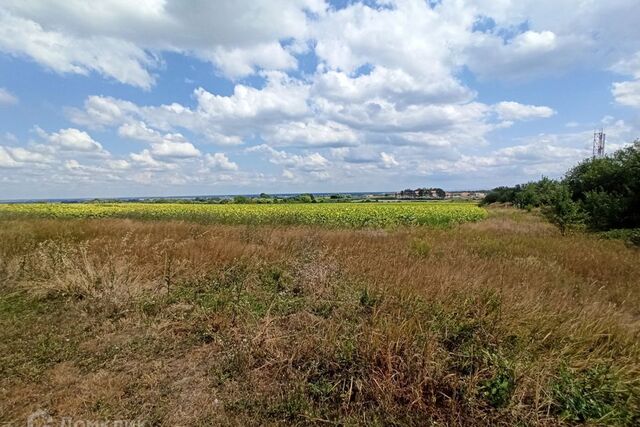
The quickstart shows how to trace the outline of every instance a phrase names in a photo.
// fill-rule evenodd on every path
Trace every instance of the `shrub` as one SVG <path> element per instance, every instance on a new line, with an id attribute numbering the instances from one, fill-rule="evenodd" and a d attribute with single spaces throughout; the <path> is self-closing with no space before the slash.
<path id="1" fill-rule="evenodd" d="M 543 212 L 549 221 L 558 227 L 564 236 L 568 230 L 577 226 L 584 222 L 584 215 L 578 203 L 574 202 L 571 198 L 568 188 L 564 186 L 559 186 L 554 193 L 551 203 L 543 209 Z"/>
<path id="2" fill-rule="evenodd" d="M 560 417 L 572 422 L 584 422 L 592 420 L 609 425 L 633 425 L 640 420 L 638 413 L 638 403 L 637 394 L 618 378 L 608 367 L 601 365 L 596 366 L 582 371 L 572 371 L 565 367 L 561 369 L 556 380 L 552 384 L 553 409 Z"/>
<path id="3" fill-rule="evenodd" d="M 614 228 L 629 228 L 640 227 L 640 141 L 636 141 L 633 145 L 618 151 L 609 157 L 586 160 L 568 172 L 563 182 L 570 190 L 572 199 L 581 203 L 582 207 L 588 215 L 588 224 L 590 228 L 597 230 L 606 230 Z"/>
<path id="4" fill-rule="evenodd" d="M 640 247 L 640 228 L 636 228 L 634 229 L 615 229 L 604 232 L 599 233 L 599 236 L 606 239 L 617 239 L 622 240 L 626 242 L 632 246 L 636 246 Z"/>
<path id="5" fill-rule="evenodd" d="M 577 223 L 585 222 L 590 229 L 602 231 L 619 228 L 631 228 L 640 227 L 640 141 L 636 141 L 629 147 L 619 150 L 612 155 L 604 158 L 588 159 L 579 164 L 569 171 L 561 182 L 543 178 L 539 181 L 513 187 L 497 187 L 487 194 L 480 204 L 503 203 L 511 203 L 522 209 L 530 209 L 534 207 L 544 207 L 548 218 L 565 232 L 568 226 Z M 566 187 L 567 195 L 562 187 Z"/>
<path id="6" fill-rule="evenodd" d="M 480 204 L 484 205 L 496 203 L 514 203 L 517 195 L 521 190 L 521 186 L 517 186 L 513 187 L 509 187 L 503 186 L 495 188 L 488 193 Z"/>

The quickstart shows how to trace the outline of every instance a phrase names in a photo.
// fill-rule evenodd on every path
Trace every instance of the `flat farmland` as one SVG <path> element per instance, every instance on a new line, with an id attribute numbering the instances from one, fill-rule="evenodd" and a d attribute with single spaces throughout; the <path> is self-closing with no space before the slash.
<path id="1" fill-rule="evenodd" d="M 198 204 L 176 203 L 48 203 L 6 204 L 0 205 L 0 216 L 9 217 L 84 218 L 117 218 L 189 220 L 198 222 L 228 224 L 321 225 L 332 227 L 353 227 L 357 228 L 401 226 L 407 225 L 448 226 L 486 218 L 487 211 L 472 203 L 406 202 L 404 203 L 317 203 L 295 204 Z"/>

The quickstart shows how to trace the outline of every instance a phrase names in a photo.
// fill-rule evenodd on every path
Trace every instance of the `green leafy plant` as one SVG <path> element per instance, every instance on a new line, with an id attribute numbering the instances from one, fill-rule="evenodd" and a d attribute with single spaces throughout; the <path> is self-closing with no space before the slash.
<path id="1" fill-rule="evenodd" d="M 610 368 L 604 365 L 597 365 L 588 369 L 575 371 L 563 366 L 551 387 L 554 411 L 563 419 L 574 422 L 596 421 L 607 424 L 635 426 L 640 419 L 638 395 L 629 384 L 623 383 Z"/>

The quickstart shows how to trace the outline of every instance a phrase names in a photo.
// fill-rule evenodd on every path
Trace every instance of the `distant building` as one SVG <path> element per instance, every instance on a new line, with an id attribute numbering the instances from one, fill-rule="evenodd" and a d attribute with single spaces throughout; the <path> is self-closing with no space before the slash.
<path id="1" fill-rule="evenodd" d="M 484 198 L 486 194 L 484 192 L 462 191 L 455 191 L 451 192 L 446 192 L 444 199 L 456 199 L 473 200 L 480 199 Z"/>
<path id="2" fill-rule="evenodd" d="M 396 193 L 396 198 L 403 199 L 441 199 L 445 198 L 446 193 L 442 189 L 438 188 L 420 188 L 416 189 L 406 189 Z"/>

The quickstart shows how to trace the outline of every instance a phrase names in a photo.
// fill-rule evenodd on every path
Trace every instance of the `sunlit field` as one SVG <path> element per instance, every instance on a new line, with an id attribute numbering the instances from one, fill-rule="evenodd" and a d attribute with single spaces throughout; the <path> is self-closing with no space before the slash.
<path id="1" fill-rule="evenodd" d="M 144 203 L 84 203 L 68 204 L 52 203 L 10 204 L 0 205 L 0 216 L 35 216 L 53 218 L 124 218 L 147 219 L 176 219 L 210 223 L 233 224 L 260 224 L 287 225 L 291 224 L 322 225 L 334 227 L 386 227 L 400 225 L 416 225 L 445 226 L 482 219 L 487 216 L 486 210 L 471 203 L 462 203 L 412 202 L 410 203 L 321 203 L 257 205 L 253 204 L 177 204 L 162 203 L 158 204 Z"/>
<path id="2" fill-rule="evenodd" d="M 479 209 L 472 205 L 427 204 L 296 206 L 88 205 L 5 205 L 0 223 L 0 412 L 3 421 L 22 426 L 30 413 L 46 407 L 54 417 L 72 413 L 76 419 L 128 419 L 151 425 L 550 425 L 638 425 L 640 408 L 640 253 L 622 242 L 579 233 L 563 236 L 536 214 L 502 208 Z M 343 224 L 350 226 L 218 224 L 214 222 L 245 222 L 247 212 L 270 212 L 260 223 L 297 222 Z M 391 228 L 352 228 L 373 223 L 396 225 Z M 399 225 L 428 223 L 449 227 Z M 8 211 L 32 214 L 12 218 Z M 379 220 L 381 211 L 392 219 Z"/>

